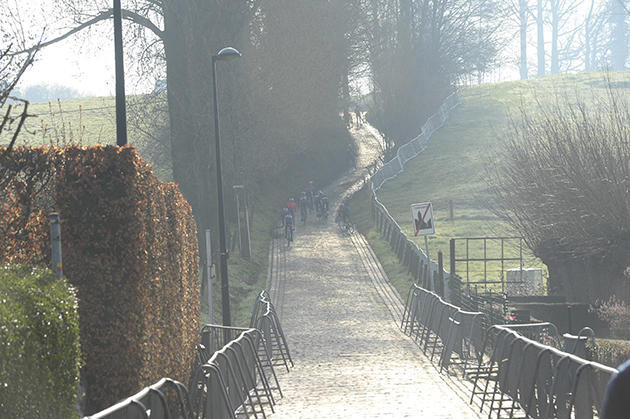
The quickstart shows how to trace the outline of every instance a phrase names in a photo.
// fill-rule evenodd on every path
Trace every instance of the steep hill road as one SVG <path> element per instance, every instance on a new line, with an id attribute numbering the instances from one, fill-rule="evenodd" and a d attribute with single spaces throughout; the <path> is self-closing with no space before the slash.
<path id="1" fill-rule="evenodd" d="M 373 130 L 366 126 L 354 131 L 360 148 L 357 168 L 322 190 L 331 198 L 331 215 L 328 224 L 322 224 L 310 213 L 306 227 L 298 223 L 294 242 L 289 249 L 284 239 L 274 239 L 270 246 L 270 271 L 267 288 L 278 313 L 295 365 L 288 374 L 277 369 L 284 397 L 278 401 L 271 419 L 396 418 L 478 418 L 477 408 L 468 404 L 469 392 L 465 392 L 448 377 L 441 375 L 412 339 L 403 334 L 399 327 L 404 302 L 389 283 L 378 261 L 364 238 L 359 233 L 344 235 L 334 223 L 334 211 L 342 200 L 361 187 L 367 174 L 366 168 L 378 157 L 380 144 Z"/>

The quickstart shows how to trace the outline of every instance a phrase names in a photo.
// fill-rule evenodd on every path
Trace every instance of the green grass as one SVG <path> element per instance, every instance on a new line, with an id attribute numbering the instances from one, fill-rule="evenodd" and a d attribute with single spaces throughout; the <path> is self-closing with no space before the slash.
<path id="1" fill-rule="evenodd" d="M 403 172 L 393 180 L 386 182 L 376 194 L 409 238 L 425 251 L 424 237 L 414 237 L 410 208 L 413 203 L 432 202 L 437 233 L 428 237 L 431 258 L 436 261 L 438 251 L 443 252 L 445 269 L 449 270 L 449 242 L 451 238 L 509 236 L 513 235 L 483 203 L 491 197 L 484 181 L 488 165 L 499 158 L 500 139 L 507 127 L 508 115 L 518 115 L 520 106 L 536 111 L 536 101 L 552 103 L 557 96 L 574 97 L 578 95 L 596 101 L 597 95 L 606 94 L 606 83 L 601 73 L 583 73 L 574 75 L 559 75 L 521 81 L 483 85 L 461 89 L 462 105 L 455 109 L 442 128 L 433 134 L 425 151 L 407 163 Z M 381 261 L 388 263 L 391 253 L 387 242 L 384 247 L 373 232 L 373 223 L 370 218 L 369 202 L 363 194 L 358 194 L 352 202 L 353 213 L 359 226 L 367 235 Z M 630 73 L 621 72 L 608 75 L 616 88 L 627 89 Z M 547 275 L 545 266 L 525 248 L 524 257 L 524 268 L 543 267 L 543 276 Z M 501 280 L 501 268 L 498 262 L 485 267 L 489 280 Z M 470 264 L 471 281 L 478 281 L 484 277 L 483 263 Z M 470 244 L 469 257 L 482 257 L 483 253 L 480 241 Z M 488 254 L 500 255 L 500 241 L 488 242 Z M 519 251 L 513 246 L 506 246 L 505 254 L 515 258 Z M 394 282 L 401 274 L 384 267 Z M 464 257 L 464 251 L 458 240 L 457 258 Z M 518 262 L 504 265 L 506 269 L 518 267 Z M 450 201 L 453 205 L 453 220 L 450 219 Z M 458 273 L 463 274 L 462 268 L 458 263 Z"/>
<path id="2" fill-rule="evenodd" d="M 46 102 L 29 104 L 28 113 L 32 116 L 27 119 L 25 129 L 20 133 L 18 145 L 26 144 L 33 145 L 50 144 L 62 146 L 71 143 L 79 143 L 84 145 L 107 144 L 116 144 L 115 97 L 93 97 L 55 102 Z M 21 112 L 22 106 L 16 106 L 12 114 L 15 115 Z"/>

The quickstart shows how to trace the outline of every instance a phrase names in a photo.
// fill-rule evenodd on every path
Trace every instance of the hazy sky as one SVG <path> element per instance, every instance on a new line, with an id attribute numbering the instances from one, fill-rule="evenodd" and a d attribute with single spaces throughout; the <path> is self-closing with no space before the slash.
<path id="1" fill-rule="evenodd" d="M 104 96 L 113 95 L 115 91 L 115 83 L 114 62 L 113 41 L 102 40 L 100 50 L 95 47 L 90 48 L 90 52 L 83 50 L 71 38 L 48 47 L 39 52 L 36 57 L 36 61 L 26 72 L 20 81 L 19 88 L 42 83 L 52 85 L 58 84 L 71 87 L 81 92 L 97 96 Z"/>

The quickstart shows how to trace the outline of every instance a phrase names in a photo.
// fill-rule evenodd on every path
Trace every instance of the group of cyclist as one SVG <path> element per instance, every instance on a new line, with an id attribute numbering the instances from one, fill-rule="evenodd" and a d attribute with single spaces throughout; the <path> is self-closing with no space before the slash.
<path id="1" fill-rule="evenodd" d="M 327 222 L 329 214 L 330 199 L 321 190 L 316 192 L 313 186 L 313 182 L 310 181 L 305 191 L 302 192 L 297 204 L 293 198 L 290 198 L 283 211 L 283 224 L 285 237 L 290 244 L 293 240 L 293 234 L 295 230 L 298 207 L 300 212 L 301 221 L 305 226 L 308 215 L 308 212 L 315 210 L 317 218 L 323 222 Z M 344 223 L 349 222 L 349 208 L 342 203 L 337 214 L 337 220 L 343 219 Z"/>

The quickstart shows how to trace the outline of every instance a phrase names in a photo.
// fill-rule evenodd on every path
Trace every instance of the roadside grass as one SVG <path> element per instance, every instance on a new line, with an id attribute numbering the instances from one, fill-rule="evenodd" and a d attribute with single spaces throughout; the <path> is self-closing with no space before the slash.
<path id="1" fill-rule="evenodd" d="M 449 242 L 451 238 L 481 237 L 507 237 L 515 235 L 485 205 L 492 197 L 484 181 L 487 167 L 500 159 L 501 137 L 507 131 L 509 115 L 518 120 L 521 107 L 530 112 L 538 112 L 537 102 L 552 105 L 557 98 L 580 98 L 596 106 L 599 95 L 608 94 L 606 76 L 615 90 L 630 88 L 630 73 L 626 72 L 609 73 L 586 73 L 551 76 L 528 80 L 461 88 L 462 104 L 454 110 L 444 126 L 434 133 L 427 148 L 419 155 L 406 163 L 404 171 L 394 179 L 386 182 L 377 193 L 379 199 L 401 227 L 406 235 L 426 252 L 424 237 L 414 237 L 410 207 L 414 203 L 432 202 L 437 233 L 428 237 L 430 257 L 436 261 L 438 251 L 443 252 L 445 269 L 450 270 Z M 353 216 L 361 231 L 365 233 L 392 281 L 406 283 L 405 274 L 387 266 L 393 254 L 388 243 L 380 238 L 380 234 L 375 232 L 368 200 L 365 193 L 358 193 L 351 202 Z M 486 275 L 489 281 L 500 281 L 503 272 L 499 263 L 484 263 L 476 262 L 469 265 L 469 280 L 476 283 Z M 542 268 L 544 279 L 548 275 L 546 267 L 525 247 L 523 251 L 523 268 Z M 479 258 L 483 256 L 482 241 L 469 242 L 468 257 Z M 489 257 L 497 257 L 502 251 L 500 241 L 488 241 L 486 252 Z M 509 245 L 502 250 L 507 257 L 518 257 L 518 247 Z M 463 242 L 457 241 L 456 258 L 464 257 L 466 250 Z M 504 264 L 504 269 L 518 268 L 518 261 Z M 458 263 L 456 271 L 466 279 L 463 264 Z M 410 283 L 398 291 L 405 297 Z M 453 219 L 449 218 L 451 201 L 453 206 Z"/>

